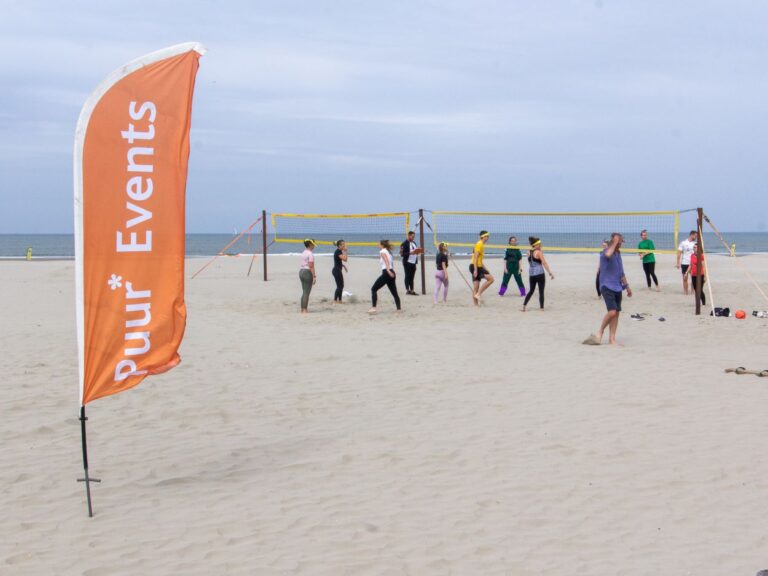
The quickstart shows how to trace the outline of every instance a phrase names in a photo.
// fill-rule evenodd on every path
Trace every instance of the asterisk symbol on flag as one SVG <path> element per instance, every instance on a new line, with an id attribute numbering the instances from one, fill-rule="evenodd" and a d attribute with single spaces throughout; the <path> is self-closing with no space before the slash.
<path id="1" fill-rule="evenodd" d="M 110 278 L 107 282 L 112 290 L 116 290 L 118 288 L 122 286 L 122 276 L 116 275 L 117 274 L 112 274 Z"/>

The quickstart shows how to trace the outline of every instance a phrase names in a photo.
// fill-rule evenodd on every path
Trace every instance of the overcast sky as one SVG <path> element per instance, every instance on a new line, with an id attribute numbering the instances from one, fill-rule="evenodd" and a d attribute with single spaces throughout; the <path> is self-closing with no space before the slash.
<path id="1" fill-rule="evenodd" d="M 299 212 L 364 212 L 418 209 L 519 211 L 666 210 L 702 206 L 723 230 L 766 230 L 768 216 L 768 3 L 761 1 L 466 1 L 262 1 L 109 2 L 4 0 L 0 18 L 0 232 L 72 232 L 72 154 L 75 123 L 87 95 L 115 68 L 150 51 L 185 41 L 200 41 L 208 47 L 197 77 L 187 200 L 188 232 L 225 232 L 244 227 L 260 210 Z"/>

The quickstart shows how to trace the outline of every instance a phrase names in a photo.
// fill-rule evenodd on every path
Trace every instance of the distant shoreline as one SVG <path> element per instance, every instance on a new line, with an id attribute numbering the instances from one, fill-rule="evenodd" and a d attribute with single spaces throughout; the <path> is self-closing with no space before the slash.
<path id="1" fill-rule="evenodd" d="M 33 256 L 30 261 L 24 256 L 0 256 L 0 262 L 41 262 L 74 261 L 74 256 Z M 185 260 L 199 260 L 211 258 L 218 256 L 224 258 L 252 258 L 254 253 L 231 254 L 185 255 Z M 299 257 L 301 253 L 275 253 L 269 252 L 266 257 L 271 258 Z M 768 254 L 768 251 L 737 252 L 736 258 Z M 464 252 L 460 253 L 452 253 L 451 257 L 460 260 L 468 260 L 472 254 Z M 486 253 L 485 260 L 503 260 L 503 255 L 499 253 Z M 552 252 L 547 257 L 583 254 L 577 252 Z M 721 251 L 719 252 L 707 252 L 707 255 L 731 258 L 727 252 Z M 371 254 L 354 254 L 354 258 L 371 259 L 379 257 Z M 321 258 L 332 257 L 333 253 L 316 253 L 316 257 Z M 426 252 L 427 257 L 435 256 L 433 252 Z M 261 257 L 261 252 L 254 254 L 257 258 Z"/>
<path id="2" fill-rule="evenodd" d="M 0 260 L 25 260 L 29 248 L 34 260 L 74 260 L 74 234 L 0 234 Z M 251 256 L 255 253 L 257 257 L 262 253 L 260 234 L 251 234 L 237 238 L 229 234 L 186 234 L 185 254 L 186 258 L 210 258 L 222 252 L 229 255 Z M 333 253 L 331 241 L 340 238 L 358 244 L 350 246 L 350 255 L 378 257 L 378 241 L 382 238 L 389 238 L 396 252 L 403 233 L 390 231 L 341 232 L 337 235 L 328 233 L 313 235 L 317 239 L 326 241 L 316 251 L 317 255 Z M 541 235 L 545 251 L 550 247 L 553 253 L 572 253 L 569 247 L 574 247 L 573 254 L 588 248 L 593 254 L 599 251 L 600 242 L 604 235 L 593 232 L 559 233 L 554 232 Z M 754 233 L 726 233 L 725 240 L 730 244 L 735 244 L 737 255 L 768 253 L 768 232 Z M 448 242 L 456 257 L 470 254 L 476 238 L 475 232 L 444 232 L 437 240 Z M 294 232 L 292 236 L 276 239 L 270 235 L 267 250 L 269 256 L 299 254 L 304 248 Z M 716 254 L 728 251 L 721 241 L 712 235 L 704 233 L 704 246 L 707 253 Z M 493 233 L 492 246 L 485 248 L 488 256 L 503 253 L 507 236 L 500 233 Z M 672 253 L 677 247 L 670 234 L 664 233 L 654 239 L 657 249 Z M 428 252 L 433 253 L 435 237 L 431 234 L 425 234 L 424 243 Z M 635 243 L 631 239 L 627 244 L 627 249 L 635 249 Z"/>

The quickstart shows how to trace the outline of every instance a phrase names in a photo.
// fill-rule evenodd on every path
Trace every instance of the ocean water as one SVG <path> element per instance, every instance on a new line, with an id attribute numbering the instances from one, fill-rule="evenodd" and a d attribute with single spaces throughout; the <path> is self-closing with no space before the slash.
<path id="1" fill-rule="evenodd" d="M 32 249 L 33 259 L 74 259 L 74 236 L 70 234 L 0 234 L 0 259 L 25 259 L 28 247 Z M 545 250 L 547 246 L 576 247 L 599 247 L 604 234 L 596 233 L 538 233 L 534 232 L 518 233 L 519 244 L 526 244 L 528 235 L 540 236 Z M 186 253 L 188 257 L 205 257 L 217 254 L 236 238 L 233 234 L 186 234 Z M 768 252 L 768 232 L 724 232 L 723 236 L 729 244 L 735 244 L 737 253 Z M 251 254 L 262 251 L 261 233 L 244 236 L 223 251 L 228 254 Z M 293 254 L 301 252 L 303 246 L 300 242 L 292 243 L 275 242 L 271 234 L 268 238 L 268 254 Z M 454 244 L 470 244 L 476 242 L 476 234 L 448 233 L 440 235 L 439 240 Z M 704 242 L 707 252 L 723 253 L 727 250 L 714 234 L 704 233 Z M 667 232 L 650 236 L 658 249 L 674 249 L 673 236 Z M 349 242 L 367 242 L 375 244 L 386 234 L 348 234 L 343 238 Z M 375 256 L 378 252 L 378 246 L 354 246 L 349 249 L 350 255 Z M 506 244 L 507 234 L 492 234 L 489 244 Z M 388 234 L 395 252 L 404 235 L 400 234 Z M 311 237 L 317 240 L 334 241 L 338 239 L 337 235 L 317 234 Z M 456 246 L 452 250 L 457 256 L 471 252 L 471 248 Z M 316 253 L 331 253 L 334 249 L 332 245 L 320 245 Z M 428 251 L 432 252 L 433 235 L 425 233 L 425 242 Z M 640 238 L 627 238 L 627 247 L 635 247 Z M 487 249 L 488 254 L 501 253 L 501 249 Z"/>

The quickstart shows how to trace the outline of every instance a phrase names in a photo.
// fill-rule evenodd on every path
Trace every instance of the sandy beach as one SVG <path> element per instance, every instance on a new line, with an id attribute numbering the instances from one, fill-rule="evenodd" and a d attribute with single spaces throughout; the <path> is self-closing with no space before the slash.
<path id="1" fill-rule="evenodd" d="M 648 291 L 637 256 L 624 255 L 635 296 L 625 300 L 618 336 L 624 347 L 586 347 L 580 342 L 597 328 L 606 308 L 594 293 L 595 255 L 548 255 L 556 279 L 547 281 L 547 308 L 540 313 L 535 297 L 525 314 L 513 289 L 502 299 L 496 294 L 503 264 L 496 258 L 487 263 L 498 279 L 478 309 L 472 306 L 469 290 L 452 266 L 448 304 L 432 305 L 433 256 L 427 261 L 427 296 L 406 296 L 398 278 L 404 311 L 397 315 L 387 289 L 380 292 L 379 314 L 371 318 L 369 289 L 379 272 L 376 259 L 351 258 L 346 281 L 357 302 L 334 306 L 330 257 L 317 257 L 318 281 L 311 295 L 309 315 L 299 315 L 298 257 L 270 257 L 270 281 L 262 282 L 260 258 L 247 278 L 249 257 L 224 257 L 192 281 L 203 260 L 187 260 L 188 323 L 179 367 L 124 393 L 88 404 L 90 474 L 103 480 L 93 486 L 95 518 L 87 518 L 80 443 L 73 261 L 0 262 L 3 420 L 0 424 L 0 575 L 322 575 L 335 576 L 456 575 L 538 576 L 543 574 L 626 575 L 752 575 L 768 566 L 768 458 L 765 439 L 768 378 L 723 373 L 725 368 L 768 369 L 768 320 L 750 316 L 768 304 L 739 268 L 746 265 L 765 290 L 768 285 L 768 255 L 708 258 L 716 305 L 747 310 L 747 320 L 693 315 L 694 298 L 684 296 L 673 257 L 661 257 L 657 269 L 663 292 Z M 649 313 L 644 321 L 630 320 L 630 313 Z"/>

